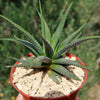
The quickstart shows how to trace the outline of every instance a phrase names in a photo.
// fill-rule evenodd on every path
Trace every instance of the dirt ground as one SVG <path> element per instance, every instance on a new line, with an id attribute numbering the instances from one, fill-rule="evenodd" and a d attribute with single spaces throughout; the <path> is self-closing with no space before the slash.
<path id="1" fill-rule="evenodd" d="M 86 100 L 100 100 L 100 84 L 96 84 L 96 85 L 92 87 L 89 91 L 87 95 L 89 95 L 87 97 L 88 99 Z M 100 57 L 99 57 L 96 62 L 97 64 L 96 68 L 98 69 L 100 66 Z"/>
<path id="2" fill-rule="evenodd" d="M 88 98 L 87 96 L 88 99 L 86 100 L 100 100 L 100 85 L 96 85 L 92 88 L 91 88 L 88 94 Z"/>

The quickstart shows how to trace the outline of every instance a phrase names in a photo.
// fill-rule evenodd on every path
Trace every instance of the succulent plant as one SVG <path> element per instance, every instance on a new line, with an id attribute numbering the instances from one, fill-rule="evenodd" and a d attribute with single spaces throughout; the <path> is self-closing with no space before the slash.
<path id="1" fill-rule="evenodd" d="M 44 70 L 45 68 L 45 72 L 49 75 L 51 79 L 57 83 L 60 83 L 59 80 L 61 77 L 62 76 L 78 80 L 78 77 L 74 75 L 69 70 L 68 72 L 67 66 L 70 65 L 75 65 L 75 66 L 87 69 L 89 69 L 80 64 L 81 61 L 76 61 L 68 59 L 65 59 L 63 56 L 68 50 L 76 45 L 81 43 L 82 42 L 93 39 L 99 39 L 100 37 L 100 36 L 94 36 L 84 37 L 80 37 L 80 33 L 83 28 L 85 27 L 86 23 L 85 23 L 78 29 L 66 38 L 65 40 L 61 41 L 60 40 L 60 39 L 65 22 L 69 12 L 72 5 L 72 3 L 71 3 L 63 16 L 56 30 L 52 36 L 51 35 L 50 30 L 43 16 L 41 8 L 41 4 L 40 7 L 40 12 L 38 12 L 39 15 L 41 19 L 42 34 L 39 34 L 39 38 L 40 38 L 42 42 L 42 47 L 40 44 L 30 33 L 25 30 L 20 26 L 9 19 L 2 15 L 0 15 L 0 17 L 8 21 L 9 22 L 20 31 L 21 31 L 28 40 L 24 40 L 19 38 L 15 36 L 14 38 L 0 38 L 0 40 L 5 40 L 17 42 L 25 46 L 29 51 L 33 53 L 34 57 L 23 57 L 26 59 L 22 59 L 12 58 L 13 59 L 21 63 L 22 64 L 7 66 L 10 67 L 18 67 L 35 68 L 35 69 L 39 68 Z"/>

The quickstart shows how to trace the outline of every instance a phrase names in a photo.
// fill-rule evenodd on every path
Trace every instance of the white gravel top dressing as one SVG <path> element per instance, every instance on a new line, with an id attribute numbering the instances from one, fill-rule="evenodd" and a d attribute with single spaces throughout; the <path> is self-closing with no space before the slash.
<path id="1" fill-rule="evenodd" d="M 78 88 L 79 88 L 83 81 L 84 77 L 84 72 L 81 68 L 80 68 L 72 65 L 68 66 L 68 69 L 77 76 L 78 76 L 80 80 L 67 79 L 67 78 L 62 77 L 61 83 L 59 84 L 55 83 L 46 73 L 44 76 L 43 71 L 31 69 L 26 69 L 22 67 L 18 68 L 16 68 L 15 72 L 13 74 L 13 81 L 17 88 L 26 94 L 30 95 L 31 96 L 38 97 L 49 98 L 53 98 L 62 96 L 67 95 Z M 72 57 L 71 60 L 76 60 L 75 57 Z M 69 59 L 67 56 L 66 59 Z"/>

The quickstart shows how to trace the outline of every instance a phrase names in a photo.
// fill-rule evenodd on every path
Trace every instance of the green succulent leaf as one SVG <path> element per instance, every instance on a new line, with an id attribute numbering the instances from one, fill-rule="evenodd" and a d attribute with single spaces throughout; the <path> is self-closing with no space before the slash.
<path id="1" fill-rule="evenodd" d="M 54 64 L 50 66 L 51 69 L 64 76 L 70 78 L 77 80 L 79 80 L 78 77 L 77 77 L 70 72 L 64 67 L 61 65 Z"/>
<path id="2" fill-rule="evenodd" d="M 42 13 L 41 4 L 39 4 L 40 6 L 40 13 L 38 12 L 39 15 L 41 19 L 41 23 L 42 31 L 42 35 L 50 44 L 51 38 L 51 33 L 47 23 L 46 22 L 44 18 Z"/>
<path id="3" fill-rule="evenodd" d="M 52 70 L 48 70 L 47 73 L 52 80 L 57 83 L 60 84 L 58 77 L 60 76 L 61 77 L 59 74 Z"/>
<path id="4" fill-rule="evenodd" d="M 23 57 L 26 59 L 19 59 L 11 57 L 12 58 L 17 61 L 24 64 L 31 63 L 33 64 L 33 66 L 37 65 L 37 63 L 42 62 L 44 62 L 49 64 L 53 61 L 49 58 L 44 56 L 39 56 L 34 58 L 28 57 Z"/>
<path id="5" fill-rule="evenodd" d="M 11 65 L 6 67 L 23 67 L 32 68 L 33 67 L 34 59 L 31 58 L 31 59 L 27 57 L 26 57 L 23 59 L 18 59 L 13 57 L 9 57 L 12 59 L 19 62 L 19 64 L 15 65 Z"/>
<path id="6" fill-rule="evenodd" d="M 42 35 L 48 42 L 49 44 L 51 40 L 51 35 L 50 30 L 47 24 L 42 15 L 43 14 L 41 14 L 38 12 L 41 19 L 41 23 L 42 31 Z M 45 46 L 43 44 L 43 52 L 45 52 Z"/>
<path id="7" fill-rule="evenodd" d="M 35 66 L 33 66 L 33 65 L 29 63 L 30 64 L 22 64 L 14 65 L 6 66 L 7 68 L 18 67 L 26 67 L 30 69 L 31 68 L 37 68 L 38 69 L 46 67 L 47 66 L 42 66 L 39 64 L 38 64 Z"/>
<path id="8" fill-rule="evenodd" d="M 43 53 L 42 49 L 40 45 L 34 37 L 28 32 L 20 26 L 12 21 L 6 17 L 2 15 L 0 15 L 0 17 L 6 20 L 10 23 L 16 28 L 24 34 L 35 47 L 40 54 L 44 54 Z"/>
<path id="9" fill-rule="evenodd" d="M 55 51 L 56 46 L 58 43 L 61 36 L 62 31 L 66 20 L 66 18 L 73 3 L 71 3 L 63 16 L 59 25 L 57 29 L 53 35 L 52 37 L 51 44 Z"/>
<path id="10" fill-rule="evenodd" d="M 33 62 L 34 59 L 28 59 L 28 57 L 25 59 L 18 59 L 13 57 L 9 57 L 9 58 L 19 62 L 23 64 L 26 64 L 27 65 Z"/>
<path id="11" fill-rule="evenodd" d="M 29 68 L 33 67 L 31 65 L 21 64 L 17 64 L 19 65 L 15 65 L 5 66 L 8 68 L 19 67 L 31 67 Z"/>
<path id="12" fill-rule="evenodd" d="M 42 38 L 43 44 L 44 42 L 46 56 L 52 58 L 52 57 L 54 53 L 52 46 L 51 46 L 47 40 L 46 40 L 40 35 L 41 40 Z"/>
<path id="13" fill-rule="evenodd" d="M 0 38 L 0 40 L 5 40 L 10 41 L 17 42 L 23 45 L 29 49 L 35 56 L 39 56 L 39 54 L 35 49 L 34 45 L 31 43 L 27 41 L 21 39 L 15 38 Z"/>
<path id="14" fill-rule="evenodd" d="M 34 59 L 36 63 L 39 63 L 40 61 L 50 64 L 52 61 L 53 60 L 49 58 L 44 56 L 39 56 Z"/>
<path id="15" fill-rule="evenodd" d="M 79 61 L 71 60 L 63 58 L 59 58 L 59 59 L 53 61 L 52 63 L 55 64 L 64 65 L 65 66 L 72 65 L 86 69 L 90 70 L 90 69 L 82 65 L 81 64 L 82 61 Z"/>
<path id="16" fill-rule="evenodd" d="M 60 57 L 60 56 L 66 52 L 68 51 L 66 50 L 68 50 L 72 47 L 83 42 L 88 41 L 86 40 L 96 39 L 100 39 L 100 36 L 88 36 L 90 37 L 85 37 L 77 39 L 68 44 L 65 45 L 67 46 L 65 46 L 58 51 L 57 52 L 53 57 L 54 59 L 55 57 L 55 59 Z"/>
<path id="17" fill-rule="evenodd" d="M 30 57 L 23 57 L 26 59 L 19 59 L 12 57 L 10 57 L 10 58 L 15 60 L 21 63 L 22 64 L 14 65 L 8 66 L 11 67 L 22 67 L 35 68 L 43 68 L 49 66 L 47 65 L 42 65 L 42 62 L 49 63 L 47 64 L 51 63 L 52 60 L 50 58 L 43 56 L 39 56 L 35 58 L 34 59 Z"/>
<path id="18" fill-rule="evenodd" d="M 67 44 L 74 40 L 74 38 L 75 38 L 80 35 L 80 31 L 85 27 L 86 23 L 85 22 L 82 26 L 73 33 L 66 38 L 60 45 L 58 50 L 65 46 L 67 45 L 65 44 Z"/>

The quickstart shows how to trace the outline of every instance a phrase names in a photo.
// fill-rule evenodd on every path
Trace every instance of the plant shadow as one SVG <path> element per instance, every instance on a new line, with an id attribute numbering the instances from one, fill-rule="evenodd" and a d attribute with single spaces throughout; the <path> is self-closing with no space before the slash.
<path id="1" fill-rule="evenodd" d="M 51 91 L 47 92 L 44 96 L 44 98 L 51 98 L 52 96 L 52 98 L 64 96 L 64 95 L 65 94 L 60 91 Z"/>

